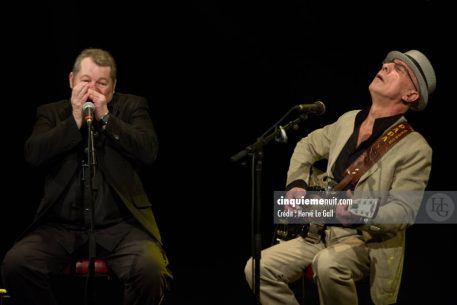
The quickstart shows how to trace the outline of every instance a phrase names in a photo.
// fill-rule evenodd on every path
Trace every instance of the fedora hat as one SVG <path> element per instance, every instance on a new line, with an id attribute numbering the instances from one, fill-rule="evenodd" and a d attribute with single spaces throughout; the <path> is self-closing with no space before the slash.
<path id="1" fill-rule="evenodd" d="M 418 102 L 411 105 L 412 110 L 420 111 L 424 109 L 428 102 L 429 95 L 435 90 L 436 84 L 436 78 L 434 70 L 430 62 L 424 54 L 417 50 L 410 50 L 404 53 L 397 51 L 392 51 L 387 54 L 385 61 L 391 61 L 394 59 L 398 59 L 406 63 L 411 69 L 415 75 L 418 81 L 419 85 L 420 96 Z"/>

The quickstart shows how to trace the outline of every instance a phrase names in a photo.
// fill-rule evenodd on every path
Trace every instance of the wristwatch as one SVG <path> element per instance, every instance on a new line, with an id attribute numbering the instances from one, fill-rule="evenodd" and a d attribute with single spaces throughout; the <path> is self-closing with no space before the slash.
<path id="1" fill-rule="evenodd" d="M 102 126 L 105 126 L 108 122 L 110 115 L 110 113 L 108 112 L 102 116 L 100 122 Z"/>

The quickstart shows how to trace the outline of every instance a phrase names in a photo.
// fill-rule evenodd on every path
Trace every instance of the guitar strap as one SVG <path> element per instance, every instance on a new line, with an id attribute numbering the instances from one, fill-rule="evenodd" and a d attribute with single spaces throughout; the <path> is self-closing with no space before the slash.
<path id="1" fill-rule="evenodd" d="M 345 171 L 343 179 L 331 190 L 336 191 L 342 191 L 350 184 L 355 185 L 363 174 L 377 162 L 378 162 L 385 153 L 408 134 L 414 130 L 408 122 L 404 121 L 395 125 L 382 135 L 365 150 Z M 319 243 L 321 239 L 322 234 L 325 227 L 325 223 L 311 222 L 305 237 L 306 240 L 312 243 Z"/>
<path id="2" fill-rule="evenodd" d="M 408 122 L 400 122 L 394 126 L 381 136 L 364 151 L 344 172 L 344 178 L 332 189 L 335 191 L 339 191 L 344 190 L 349 183 L 355 185 L 363 174 L 377 162 L 378 162 L 385 153 L 408 134 L 414 130 Z"/>

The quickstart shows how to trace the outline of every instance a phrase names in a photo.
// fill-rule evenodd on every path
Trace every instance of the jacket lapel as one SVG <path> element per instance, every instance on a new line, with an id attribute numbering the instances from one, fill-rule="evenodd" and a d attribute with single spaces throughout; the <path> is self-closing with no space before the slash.
<path id="1" fill-rule="evenodd" d="M 345 120 L 338 125 L 338 129 L 336 131 L 336 136 L 334 137 L 336 140 L 332 145 L 328 161 L 328 172 L 327 174 L 333 177 L 333 171 L 335 164 L 336 160 L 338 157 L 341 151 L 350 137 L 354 129 L 355 118 L 358 112 L 354 112 L 352 116 L 348 116 Z"/>
<path id="2" fill-rule="evenodd" d="M 387 151 L 384 155 L 363 174 L 360 178 L 358 182 L 359 183 L 363 182 L 365 180 L 378 170 L 380 168 L 380 164 L 382 164 L 384 158 L 388 155 L 389 151 Z M 405 117 L 403 116 L 393 124 L 386 129 L 387 130 L 389 130 L 398 123 L 407 121 Z"/>

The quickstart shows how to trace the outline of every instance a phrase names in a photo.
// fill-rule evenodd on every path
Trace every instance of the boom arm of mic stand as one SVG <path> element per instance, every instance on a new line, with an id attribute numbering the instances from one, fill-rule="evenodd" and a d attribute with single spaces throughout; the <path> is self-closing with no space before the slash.
<path id="1" fill-rule="evenodd" d="M 261 150 L 262 147 L 276 137 L 280 132 L 279 128 L 275 130 L 275 131 L 265 136 L 260 138 L 254 143 L 248 146 L 231 157 L 230 159 L 232 162 L 236 162 L 242 159 L 251 153 Z M 293 127 L 297 126 L 301 121 L 307 120 L 307 115 L 308 114 L 304 113 L 294 120 L 287 123 L 282 129 L 286 131 Z"/>

